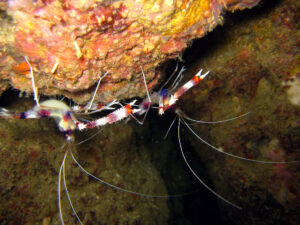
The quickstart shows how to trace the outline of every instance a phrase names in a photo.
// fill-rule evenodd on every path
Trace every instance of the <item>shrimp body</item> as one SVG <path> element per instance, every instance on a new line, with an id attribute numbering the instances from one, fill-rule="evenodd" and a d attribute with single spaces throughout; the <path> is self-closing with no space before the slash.
<path id="1" fill-rule="evenodd" d="M 64 102 L 53 99 L 51 99 L 40 103 L 40 106 L 35 106 L 32 111 L 37 111 L 39 115 L 47 117 L 52 117 L 56 121 L 59 131 L 65 135 L 68 141 L 73 140 L 73 136 L 72 134 L 76 127 L 75 121 L 76 121 L 74 114 L 72 112 L 71 108 L 67 106 Z"/>
<path id="2" fill-rule="evenodd" d="M 209 71 L 204 74 L 202 74 L 202 69 L 195 75 L 194 75 L 192 79 L 191 79 L 182 86 L 172 94 L 170 95 L 168 94 L 166 89 L 162 90 L 159 95 L 160 96 L 159 101 L 159 113 L 160 115 L 164 114 L 164 112 L 173 106 L 185 92 L 189 91 L 188 90 L 196 85 L 202 80 L 209 74 Z"/>

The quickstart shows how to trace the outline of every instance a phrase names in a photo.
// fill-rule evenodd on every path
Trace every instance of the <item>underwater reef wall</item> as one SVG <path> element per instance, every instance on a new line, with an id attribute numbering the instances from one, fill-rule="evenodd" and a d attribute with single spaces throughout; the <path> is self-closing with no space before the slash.
<path id="1" fill-rule="evenodd" d="M 29 69 L 24 60 L 25 55 L 29 60 L 35 73 L 37 86 L 40 94 L 49 95 L 64 95 L 79 103 L 85 103 L 89 101 L 98 80 L 102 74 L 108 71 L 109 75 L 103 81 L 96 97 L 96 101 L 106 102 L 115 99 L 122 99 L 145 95 L 145 90 L 141 73 L 141 66 L 146 74 L 147 82 L 149 89 L 157 84 L 162 72 L 157 68 L 168 59 L 179 57 L 182 51 L 190 44 L 193 39 L 202 37 L 222 22 L 224 12 L 254 7 L 260 0 L 162 0 L 142 1 L 127 0 L 119 1 L 97 0 L 40 0 L 36 1 L 28 0 L 0 1 L 0 23 L 1 27 L 0 36 L 0 87 L 2 92 L 10 85 L 17 89 L 28 93 L 32 92 Z"/>
<path id="2" fill-rule="evenodd" d="M 244 11 L 224 18 L 227 22 L 224 27 L 216 30 L 196 43 L 182 57 L 195 66 L 189 68 L 195 72 L 201 67 L 212 71 L 207 80 L 186 94 L 181 101 L 185 113 L 193 118 L 208 121 L 217 121 L 231 118 L 250 112 L 247 116 L 229 122 L 218 124 L 197 124 L 192 126 L 202 138 L 215 146 L 221 151 L 252 159 L 270 161 L 300 161 L 300 126 L 299 122 L 300 114 L 300 91 L 299 17 L 300 1 L 285 0 L 281 1 L 266 1 L 258 7 L 247 12 Z M 284 164 L 264 164 L 234 159 L 212 149 L 193 136 L 188 129 L 183 129 L 182 135 L 190 140 L 204 163 L 214 185 L 214 190 L 244 209 L 238 210 L 219 200 L 220 208 L 224 219 L 230 224 L 244 225 L 249 224 L 284 224 L 295 225 L 299 224 L 300 194 L 300 163 Z M 199 52 L 203 52 L 197 61 L 193 59 Z M 205 46 L 214 46 L 209 49 Z"/>

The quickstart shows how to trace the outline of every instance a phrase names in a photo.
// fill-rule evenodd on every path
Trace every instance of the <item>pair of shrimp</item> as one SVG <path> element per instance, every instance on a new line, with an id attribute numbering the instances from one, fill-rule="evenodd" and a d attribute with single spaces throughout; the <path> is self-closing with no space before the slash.
<path id="1" fill-rule="evenodd" d="M 144 99 L 141 104 L 136 105 L 136 99 L 124 105 L 116 101 L 112 102 L 100 109 L 93 107 L 93 97 L 91 101 L 87 106 L 81 107 L 70 107 L 60 101 L 52 99 L 39 103 L 38 98 L 37 90 L 35 86 L 33 73 L 30 65 L 27 59 L 26 60 L 30 67 L 34 96 L 36 102 L 36 106 L 30 110 L 20 113 L 11 112 L 1 107 L 0 116 L 4 118 L 29 119 L 54 118 L 60 131 L 65 135 L 68 142 L 70 143 L 74 141 L 74 130 L 83 130 L 95 127 L 106 126 L 104 125 L 115 123 L 121 120 L 131 117 L 135 119 L 142 124 L 147 116 L 148 111 L 158 105 L 158 112 L 161 116 L 168 110 L 173 110 L 177 115 L 169 129 L 169 131 L 174 123 L 176 118 L 178 118 L 178 143 L 184 160 L 189 169 L 196 178 L 209 190 L 220 199 L 237 208 L 240 209 L 241 207 L 229 201 L 217 193 L 202 181 L 190 165 L 184 153 L 180 135 L 180 128 L 181 124 L 185 125 L 197 138 L 215 150 L 236 158 L 248 161 L 263 163 L 286 163 L 284 162 L 271 162 L 248 159 L 225 152 L 221 151 L 201 138 L 191 127 L 186 121 L 198 123 L 218 123 L 230 121 L 241 117 L 248 114 L 237 117 L 231 119 L 213 122 L 208 122 L 195 120 L 185 115 L 180 109 L 176 107 L 176 103 L 184 93 L 196 85 L 207 76 L 209 72 L 202 74 L 202 69 L 190 80 L 182 86 L 177 88 L 182 78 L 184 68 L 180 70 L 179 74 L 176 78 L 169 91 L 162 88 L 157 92 L 152 93 L 151 96 L 147 91 L 147 98 Z M 64 220 L 61 203 L 61 186 L 62 180 L 67 197 L 77 221 L 81 224 L 82 223 L 74 208 L 68 192 L 65 175 L 65 164 L 68 154 L 71 154 L 73 160 L 78 167 L 85 173 L 91 177 L 115 189 L 130 193 L 136 195 L 147 197 L 171 197 L 169 196 L 156 196 L 133 192 L 108 183 L 101 179 L 95 176 L 84 168 L 76 159 L 70 150 L 67 150 L 65 154 L 59 170 L 58 189 L 58 201 L 61 223 L 64 224 Z M 101 118 L 91 121 L 81 121 L 75 117 L 77 113 L 89 111 L 93 113 L 101 110 L 111 110 L 112 112 Z M 95 93 L 96 93 L 101 81 L 106 74 L 104 74 L 99 81 Z M 144 117 L 141 122 L 136 118 L 144 115 Z M 146 87 L 145 76 L 143 75 Z"/>
<path id="2" fill-rule="evenodd" d="M 40 102 L 38 95 L 38 89 L 36 88 L 33 70 L 27 58 L 25 59 L 30 69 L 30 71 L 33 93 L 36 104 L 32 109 L 20 113 L 12 112 L 4 108 L 0 108 L 0 117 L 7 119 L 32 119 L 53 118 L 57 124 L 59 131 L 64 134 L 68 143 L 72 143 L 74 140 L 74 130 L 83 130 L 115 123 L 126 118 L 132 117 L 135 118 L 144 114 L 146 118 L 148 110 L 152 107 L 149 103 L 150 107 L 145 110 L 145 101 L 139 105 L 135 105 L 136 99 L 124 105 L 116 101 L 116 100 L 106 105 L 100 109 L 93 107 L 93 100 L 101 81 L 107 74 L 104 74 L 99 81 L 93 97 L 91 101 L 87 106 L 81 107 L 76 106 L 72 107 L 67 106 L 64 102 L 53 99 Z M 148 197 L 169 197 L 167 196 L 153 196 L 145 194 L 132 192 L 107 183 L 98 178 L 97 178 L 84 169 L 77 161 L 70 150 L 67 150 L 59 170 L 58 189 L 58 200 L 61 224 L 64 224 L 63 214 L 61 204 L 61 184 L 63 180 L 65 190 L 72 209 L 79 223 L 82 223 L 74 208 L 68 193 L 65 178 L 65 162 L 68 154 L 71 154 L 73 160 L 81 170 L 90 176 L 116 189 L 131 193 L 137 195 Z M 202 76 L 201 71 L 195 75 L 193 79 L 181 88 L 174 92 L 174 94 L 166 94 L 166 90 L 152 95 L 158 96 L 154 102 L 154 98 L 150 99 L 148 93 L 148 100 L 150 100 L 151 104 L 160 104 L 159 113 L 162 114 L 168 109 L 174 106 L 177 101 L 182 94 L 202 80 L 208 73 Z M 110 110 L 111 112 L 104 116 L 92 121 L 83 121 L 77 118 L 76 114 L 89 111 L 91 114 L 102 110 Z"/>

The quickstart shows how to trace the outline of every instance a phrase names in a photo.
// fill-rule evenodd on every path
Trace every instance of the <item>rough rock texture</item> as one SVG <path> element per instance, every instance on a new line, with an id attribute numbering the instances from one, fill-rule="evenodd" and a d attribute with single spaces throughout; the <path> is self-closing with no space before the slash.
<path id="1" fill-rule="evenodd" d="M 0 3 L 0 22 L 1 26 L 0 37 L 0 73 L 1 81 L 0 90 L 3 90 L 10 84 L 15 88 L 25 92 L 32 92 L 29 70 L 28 66 L 24 62 L 24 56 L 27 56 L 34 70 L 40 95 L 64 95 L 81 104 L 89 101 L 99 77 L 108 70 L 109 74 L 101 84 L 96 100 L 104 102 L 138 96 L 144 96 L 145 90 L 140 67 L 142 66 L 146 73 L 148 86 L 150 88 L 157 84 L 160 74 L 158 66 L 167 59 L 177 57 L 185 49 L 192 39 L 202 37 L 222 22 L 222 13 L 227 10 L 232 11 L 239 9 L 249 8 L 257 4 L 260 0 L 179 0 L 173 1 L 167 0 L 139 1 L 129 0 L 119 1 L 97 0 L 40 0 L 36 1 L 28 0 L 11 0 Z"/>
<path id="2" fill-rule="evenodd" d="M 258 8 L 226 18 L 228 26 L 222 27 L 198 42 L 182 57 L 188 61 L 195 64 L 190 71 L 197 71 L 200 67 L 211 71 L 209 78 L 200 85 L 189 92 L 182 100 L 182 109 L 193 118 L 208 121 L 215 121 L 231 118 L 247 112 L 252 113 L 242 118 L 234 121 L 214 125 L 200 124 L 192 126 L 200 136 L 221 150 L 237 155 L 254 159 L 270 161 L 289 161 L 300 160 L 300 129 L 299 118 L 300 112 L 299 97 L 300 62 L 299 47 L 299 13 L 300 1 L 284 0 L 286 1 L 267 1 Z M 215 151 L 195 138 L 188 130 L 184 129 L 183 136 L 188 137 L 204 162 L 214 184 L 214 189 L 224 197 L 241 206 L 243 210 L 238 210 L 219 200 L 224 219 L 230 224 L 299 224 L 300 194 L 299 163 L 293 164 L 265 164 L 247 162 L 229 157 Z M 191 61 L 200 51 L 201 55 L 199 61 Z"/>

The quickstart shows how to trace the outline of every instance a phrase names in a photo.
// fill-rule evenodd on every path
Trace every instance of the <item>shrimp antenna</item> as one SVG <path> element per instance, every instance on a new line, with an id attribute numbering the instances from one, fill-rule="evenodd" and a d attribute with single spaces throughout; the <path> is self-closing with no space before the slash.
<path id="1" fill-rule="evenodd" d="M 102 79 L 106 78 L 105 77 L 108 73 L 108 71 L 103 74 L 105 75 L 102 75 L 99 79 L 95 90 L 92 98 L 90 102 L 87 107 L 87 110 L 90 110 L 92 106 L 93 102 L 99 87 Z"/>
<path id="2" fill-rule="evenodd" d="M 34 96 L 34 100 L 35 100 L 37 106 L 41 106 L 39 105 L 38 90 L 36 86 L 34 77 L 33 70 L 29 61 L 26 56 L 24 58 L 30 69 L 31 81 L 33 92 Z"/>
<path id="3" fill-rule="evenodd" d="M 242 208 L 239 206 L 231 202 L 223 197 L 212 189 L 201 179 L 199 177 L 196 173 L 191 167 L 188 161 L 187 160 L 183 150 L 181 141 L 180 136 L 180 126 L 181 120 L 179 117 L 178 122 L 178 140 L 181 153 L 184 160 L 187 166 L 192 173 L 198 180 L 201 184 L 216 196 L 220 199 L 232 206 L 236 208 L 241 210 Z"/>
<path id="4" fill-rule="evenodd" d="M 148 100 L 146 100 L 144 99 L 142 103 L 138 107 L 141 109 L 140 114 L 140 115 L 145 114 L 142 120 L 136 119 L 138 118 L 133 115 L 134 114 L 129 115 L 134 119 L 141 125 L 143 125 L 147 115 L 150 109 L 152 104 L 152 100 L 148 90 L 148 88 L 144 71 L 143 70 L 142 66 L 140 66 L 142 73 L 144 83 L 147 96 Z"/>
<path id="5" fill-rule="evenodd" d="M 227 119 L 223 120 L 214 121 L 210 121 L 196 120 L 189 117 L 185 115 L 184 114 L 184 119 L 188 120 L 195 123 L 210 124 L 215 124 L 227 122 L 235 120 L 243 117 L 251 113 L 252 112 L 248 112 L 243 114 L 242 115 Z M 190 125 L 192 125 L 191 122 Z"/>
<path id="6" fill-rule="evenodd" d="M 63 178 L 64 186 L 67 197 L 68 200 L 72 210 L 76 218 L 81 225 L 83 224 L 78 215 L 76 212 L 76 211 L 72 203 L 68 190 L 66 182 L 65 171 L 65 160 L 62 165 L 63 165 Z"/>
<path id="7" fill-rule="evenodd" d="M 131 194 L 132 194 L 143 197 L 152 198 L 164 198 L 177 197 L 181 197 L 192 193 L 196 191 L 194 191 L 189 193 L 182 194 L 168 195 L 150 195 L 136 192 L 124 189 L 109 183 L 97 177 L 89 172 L 77 161 L 72 152 L 70 152 L 72 158 L 76 165 L 86 174 L 96 180 L 114 189 Z"/>
<path id="8" fill-rule="evenodd" d="M 270 161 L 258 160 L 246 158 L 239 156 L 226 152 L 220 150 L 216 147 L 209 143 L 198 135 L 186 122 L 183 118 L 179 119 L 179 120 L 183 122 L 186 126 L 195 136 L 196 137 L 201 141 L 207 145 L 212 148 L 212 149 L 229 156 L 235 158 L 250 162 L 255 162 L 265 164 L 280 164 L 295 163 L 299 163 L 300 161 L 287 161 L 289 162 L 281 161 Z"/>
<path id="9" fill-rule="evenodd" d="M 59 213 L 61 224 L 64 225 L 63 212 L 62 213 L 61 197 L 61 182 L 62 174 L 63 166 L 65 162 L 66 158 L 68 154 L 68 151 L 66 151 L 61 165 L 59 170 L 58 183 L 58 203 Z"/>
<path id="10" fill-rule="evenodd" d="M 146 80 L 144 72 L 142 66 L 140 66 L 142 72 L 144 84 L 145 86 L 145 88 L 149 102 L 151 103 L 151 99 L 148 89 Z"/>
<path id="11" fill-rule="evenodd" d="M 183 78 L 183 72 L 187 69 L 183 66 L 176 77 L 171 86 L 171 90 L 170 91 L 171 93 L 174 92 L 175 88 L 176 90 L 179 84 Z"/>
<path id="12" fill-rule="evenodd" d="M 164 137 L 164 139 L 166 139 L 169 133 L 175 122 L 177 118 L 177 117 L 176 115 L 169 127 Z"/>
<path id="13" fill-rule="evenodd" d="M 161 91 L 170 81 L 176 73 L 178 70 L 179 64 L 177 60 L 176 67 L 173 71 L 171 75 L 169 76 L 166 82 L 164 82 L 164 83 L 159 90 Z"/>
<path id="14" fill-rule="evenodd" d="M 88 137 L 85 139 L 77 143 L 76 144 L 76 145 L 80 145 L 88 141 L 89 140 L 90 140 L 99 134 L 103 129 L 99 129 L 96 133 L 93 134 L 89 137 Z"/>

